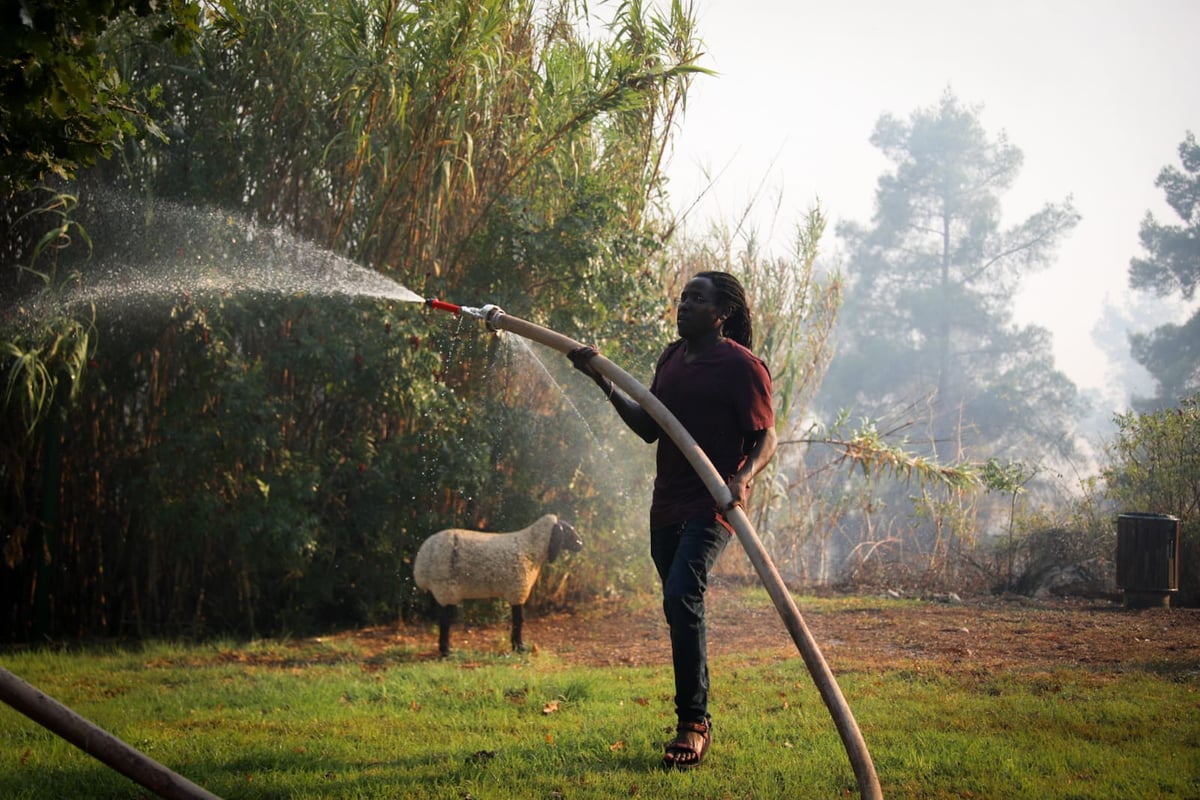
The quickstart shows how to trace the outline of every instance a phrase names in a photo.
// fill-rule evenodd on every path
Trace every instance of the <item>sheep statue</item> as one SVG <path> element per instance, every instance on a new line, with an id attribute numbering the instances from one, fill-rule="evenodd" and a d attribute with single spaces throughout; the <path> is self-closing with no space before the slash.
<path id="1" fill-rule="evenodd" d="M 514 651 L 525 651 L 522 637 L 523 609 L 543 564 L 556 559 L 564 550 L 576 552 L 582 549 L 583 543 L 573 526 L 548 513 L 524 530 L 508 533 L 489 533 L 459 529 L 447 529 L 432 535 L 422 543 L 412 564 L 416 586 L 431 593 L 439 607 L 439 653 L 444 657 L 450 654 L 450 628 L 459 602 L 465 599 L 504 599 L 512 606 L 511 643 Z"/>

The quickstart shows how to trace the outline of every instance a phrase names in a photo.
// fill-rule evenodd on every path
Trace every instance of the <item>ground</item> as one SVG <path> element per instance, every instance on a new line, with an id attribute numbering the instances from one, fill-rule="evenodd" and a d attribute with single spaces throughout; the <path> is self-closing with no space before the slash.
<path id="1" fill-rule="evenodd" d="M 1050 598 L 1039 600 L 1013 596 L 947 601 L 914 602 L 883 596 L 860 597 L 837 602 L 797 599 L 799 612 L 823 656 L 834 671 L 903 668 L 982 670 L 1030 667 L 1119 668 L 1123 665 L 1161 665 L 1187 672 L 1200 672 L 1200 609 L 1163 608 L 1127 609 L 1118 601 Z M 525 638 L 539 653 L 548 652 L 566 664 L 603 666 L 668 664 L 670 660 L 665 623 L 656 601 L 598 603 L 569 612 L 526 615 Z M 748 594 L 744 589 L 716 584 L 709 593 L 709 657 L 738 655 L 760 660 L 795 657 L 799 654 L 778 612 L 762 592 Z M 436 629 L 431 623 L 383 627 L 343 634 L 368 653 L 407 644 L 429 659 L 436 657 Z M 455 627 L 452 643 L 461 654 L 504 651 L 508 641 L 508 620 L 491 625 Z"/>

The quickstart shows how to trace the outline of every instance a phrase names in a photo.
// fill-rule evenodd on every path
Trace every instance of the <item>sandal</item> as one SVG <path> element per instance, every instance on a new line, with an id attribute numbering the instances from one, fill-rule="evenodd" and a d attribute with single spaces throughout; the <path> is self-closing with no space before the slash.
<path id="1" fill-rule="evenodd" d="M 666 745 L 666 751 L 663 758 L 663 767 L 671 769 L 690 769 L 700 765 L 711 743 L 712 737 L 712 727 L 709 721 L 699 722 L 679 722 L 676 737 Z"/>

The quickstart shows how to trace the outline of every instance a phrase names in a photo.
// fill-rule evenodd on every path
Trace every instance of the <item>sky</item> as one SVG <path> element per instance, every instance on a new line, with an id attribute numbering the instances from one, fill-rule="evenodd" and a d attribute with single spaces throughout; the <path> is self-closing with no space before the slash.
<path id="1" fill-rule="evenodd" d="M 1153 182 L 1164 165 L 1179 166 L 1178 147 L 1189 130 L 1200 136 L 1200 3 L 1195 0 L 844 0 L 822 3 L 782 0 L 693 0 L 705 54 L 699 63 L 720 74 L 694 80 L 667 174 L 676 210 L 688 209 L 687 230 L 702 234 L 713 222 L 731 223 L 753 202 L 756 234 L 779 254 L 790 252 L 797 221 L 817 201 L 831 221 L 822 251 L 833 260 L 840 254 L 833 227 L 841 219 L 870 224 L 877 180 L 890 164 L 868 141 L 877 120 L 885 111 L 906 120 L 914 110 L 933 106 L 947 89 L 979 112 L 979 119 L 991 138 L 1003 132 L 1025 157 L 1015 186 L 1001 198 L 1005 225 L 1015 224 L 1046 204 L 1070 198 L 1082 218 L 1050 267 L 1028 279 L 1013 308 L 1017 321 L 1051 329 L 1057 366 L 1082 388 L 1098 389 L 1119 404 L 1118 375 L 1091 335 L 1105 310 L 1134 317 L 1134 306 L 1158 316 L 1129 323 L 1139 331 L 1182 318 L 1182 309 L 1146 297 L 1132 298 L 1126 280 L 1130 258 L 1142 255 L 1137 229 L 1148 210 L 1162 222 L 1180 223 Z"/>

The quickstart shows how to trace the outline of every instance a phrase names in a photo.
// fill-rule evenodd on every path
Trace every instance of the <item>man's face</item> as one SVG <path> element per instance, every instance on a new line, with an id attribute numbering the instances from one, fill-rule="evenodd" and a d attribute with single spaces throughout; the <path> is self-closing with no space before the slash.
<path id="1" fill-rule="evenodd" d="M 688 339 L 702 336 L 719 330 L 728 314 L 728 309 L 717 302 L 717 292 L 711 280 L 705 277 L 697 277 L 688 281 L 681 294 L 677 308 L 677 331 L 681 338 Z"/>

